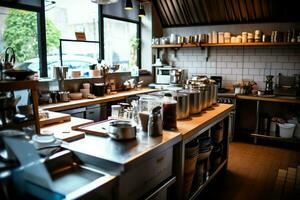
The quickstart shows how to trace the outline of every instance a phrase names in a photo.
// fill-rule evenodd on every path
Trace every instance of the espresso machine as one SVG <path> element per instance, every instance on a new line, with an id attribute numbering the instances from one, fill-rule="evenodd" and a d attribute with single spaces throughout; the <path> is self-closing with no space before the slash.
<path id="1" fill-rule="evenodd" d="M 269 95 L 273 95 L 273 77 L 275 76 L 269 75 L 267 76 L 266 77 L 266 84 L 264 94 Z"/>

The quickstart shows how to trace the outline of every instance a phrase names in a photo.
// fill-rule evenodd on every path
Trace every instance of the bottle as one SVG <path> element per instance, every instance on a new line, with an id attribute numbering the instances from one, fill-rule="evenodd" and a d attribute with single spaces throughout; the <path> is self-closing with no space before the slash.
<path id="1" fill-rule="evenodd" d="M 162 125 L 163 123 L 161 113 L 161 107 L 159 106 L 154 108 L 149 116 L 148 125 L 148 135 L 153 137 L 157 136 L 161 136 L 162 134 L 162 129 L 163 131 Z"/>
<path id="2" fill-rule="evenodd" d="M 173 99 L 172 95 L 170 93 L 166 93 L 164 96 L 163 101 L 163 129 L 166 130 L 176 130 L 177 128 L 177 122 L 176 120 L 177 116 L 176 112 L 177 113 L 176 109 L 177 105 L 177 101 Z"/>

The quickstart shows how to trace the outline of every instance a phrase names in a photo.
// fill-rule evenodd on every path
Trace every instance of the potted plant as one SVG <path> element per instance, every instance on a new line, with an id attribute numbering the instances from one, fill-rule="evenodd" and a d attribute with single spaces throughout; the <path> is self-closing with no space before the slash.
<path id="1" fill-rule="evenodd" d="M 137 63 L 137 50 L 139 49 L 140 43 L 140 39 L 134 36 L 132 36 L 129 41 L 130 47 L 130 55 L 129 66 L 131 67 L 136 65 Z"/>

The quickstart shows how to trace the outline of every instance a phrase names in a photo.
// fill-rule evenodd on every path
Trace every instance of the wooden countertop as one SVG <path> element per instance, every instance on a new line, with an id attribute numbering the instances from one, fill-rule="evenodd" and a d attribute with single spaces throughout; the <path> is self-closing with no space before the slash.
<path id="1" fill-rule="evenodd" d="M 160 90 L 158 89 L 142 88 L 138 90 L 125 91 L 110 95 L 106 95 L 102 97 L 98 97 L 94 99 L 89 99 L 73 100 L 69 102 L 60 103 L 44 105 L 40 106 L 41 109 L 53 111 L 60 111 L 65 110 L 82 107 L 87 106 L 104 103 L 113 101 L 122 100 L 126 98 L 128 96 L 141 94 L 153 92 Z"/>
<path id="2" fill-rule="evenodd" d="M 55 137 L 56 137 L 65 141 L 69 141 L 68 142 L 80 139 L 85 137 L 85 135 L 83 132 L 77 131 L 76 130 L 77 127 L 90 123 L 94 122 L 93 120 L 77 118 L 78 117 L 71 117 L 71 120 L 67 122 L 59 123 L 55 123 L 50 125 L 44 126 L 46 127 L 41 128 L 41 134 L 46 131 L 48 132 L 49 131 L 54 133 Z"/>
<path id="3" fill-rule="evenodd" d="M 253 95 L 236 95 L 236 98 L 239 99 L 247 100 L 264 101 L 272 102 L 285 103 L 289 103 L 300 104 L 300 98 L 295 97 L 281 96 L 268 97 Z"/>
<path id="4" fill-rule="evenodd" d="M 205 110 L 205 111 L 197 115 L 193 115 L 190 119 L 182 120 L 177 121 L 177 123 L 178 131 L 182 134 L 183 140 L 189 140 L 193 139 L 193 135 L 219 119 L 227 115 L 229 115 L 227 114 L 235 108 L 232 104 L 217 104 L 217 105 Z"/>

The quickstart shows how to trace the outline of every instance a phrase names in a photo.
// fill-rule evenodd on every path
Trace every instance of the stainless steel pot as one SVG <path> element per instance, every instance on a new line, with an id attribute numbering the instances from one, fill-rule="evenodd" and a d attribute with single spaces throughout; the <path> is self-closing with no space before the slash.
<path id="1" fill-rule="evenodd" d="M 189 95 L 184 93 L 179 93 L 176 92 L 172 93 L 173 98 L 177 101 L 177 108 L 176 106 L 177 112 L 177 120 L 184 119 L 185 119 L 189 117 L 189 113 L 190 105 Z"/>
<path id="2" fill-rule="evenodd" d="M 188 94 L 189 96 L 189 114 L 195 114 L 200 113 L 202 109 L 201 100 L 201 92 L 198 90 L 182 90 L 178 92 L 181 93 Z"/>
<path id="3" fill-rule="evenodd" d="M 210 94 L 207 86 L 203 84 L 200 86 L 200 90 L 202 94 L 203 92 L 201 102 L 202 106 L 202 110 L 203 110 L 209 107 L 209 101 L 210 97 L 209 96 Z"/>
<path id="4" fill-rule="evenodd" d="M 217 103 L 217 99 L 218 85 L 214 84 L 212 86 L 212 103 L 213 105 Z"/>
<path id="5" fill-rule="evenodd" d="M 110 123 L 108 129 L 108 135 L 112 138 L 116 140 L 125 140 L 134 139 L 136 136 L 136 125 L 128 121 L 114 121 Z"/>

